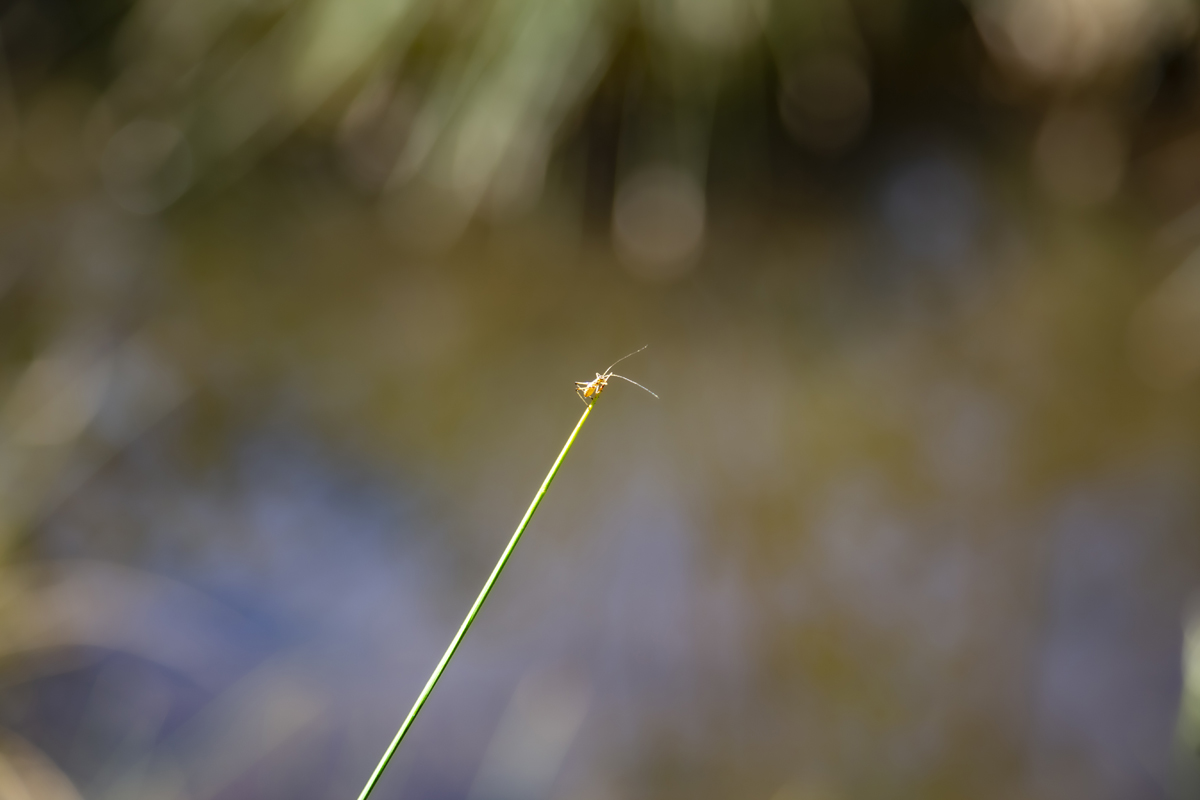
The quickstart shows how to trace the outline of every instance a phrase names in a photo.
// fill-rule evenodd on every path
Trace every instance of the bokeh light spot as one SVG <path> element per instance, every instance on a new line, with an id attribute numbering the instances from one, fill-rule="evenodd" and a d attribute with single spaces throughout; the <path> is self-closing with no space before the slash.
<path id="1" fill-rule="evenodd" d="M 651 280 L 670 280 L 682 276 L 692 266 L 702 247 L 706 223 L 705 196 L 696 179 L 680 169 L 660 165 L 643 169 L 624 181 L 617 192 L 613 218 L 613 233 L 615 245 L 624 262 L 635 275 Z"/>
<path id="2" fill-rule="evenodd" d="M 758 0 L 747 2 L 743 0 L 674 0 L 673 21 L 677 30 L 687 38 L 701 45 L 717 50 L 733 48 L 749 40 L 759 28 L 766 4 Z"/>
<path id="3" fill-rule="evenodd" d="M 812 56 L 803 62 L 785 78 L 779 94 L 779 106 L 781 117 L 788 132 L 800 145 L 821 152 L 834 152 L 842 150 L 857 141 L 864 131 L 869 120 L 871 107 L 871 90 L 869 81 L 861 65 L 843 53 L 832 52 Z"/>

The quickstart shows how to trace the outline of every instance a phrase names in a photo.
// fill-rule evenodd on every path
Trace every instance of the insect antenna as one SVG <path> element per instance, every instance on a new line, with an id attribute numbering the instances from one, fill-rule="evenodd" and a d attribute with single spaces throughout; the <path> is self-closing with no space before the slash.
<path id="1" fill-rule="evenodd" d="M 612 368 L 622 361 L 646 349 L 649 345 L 644 345 L 643 347 L 624 356 L 616 361 L 605 370 L 604 374 L 611 374 Z"/>
<path id="2" fill-rule="evenodd" d="M 649 393 L 657 399 L 660 399 L 659 396 L 647 388 L 638 383 L 637 382 L 620 375 L 614 373 L 610 373 L 610 377 L 616 377 L 621 378 L 626 381 L 631 383 Z"/>

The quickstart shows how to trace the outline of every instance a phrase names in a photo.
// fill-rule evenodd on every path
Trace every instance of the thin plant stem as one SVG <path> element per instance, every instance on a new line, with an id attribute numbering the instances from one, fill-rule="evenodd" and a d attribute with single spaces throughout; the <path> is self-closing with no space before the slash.
<path id="1" fill-rule="evenodd" d="M 409 713 L 361 792 L 357 800 L 365 800 L 374 788 L 382 774 L 422 707 L 433 690 L 477 615 L 518 543 L 593 407 L 590 402 L 550 470 L 484 586 L 450 644 L 428 680 Z"/>

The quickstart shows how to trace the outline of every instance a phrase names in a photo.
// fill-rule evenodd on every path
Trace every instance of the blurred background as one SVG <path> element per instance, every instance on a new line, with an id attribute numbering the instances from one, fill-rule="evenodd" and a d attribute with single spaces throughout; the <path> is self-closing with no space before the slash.
<path id="1" fill-rule="evenodd" d="M 0 10 L 0 798 L 114 800 L 355 797 L 445 647 L 582 409 L 571 385 L 644 344 L 619 370 L 662 396 L 612 383 L 491 599 L 377 790 L 376 797 L 482 800 L 972 798 L 1195 798 L 1200 790 L 1200 120 L 1199 8 L 1187 0 L 9 0 Z"/>

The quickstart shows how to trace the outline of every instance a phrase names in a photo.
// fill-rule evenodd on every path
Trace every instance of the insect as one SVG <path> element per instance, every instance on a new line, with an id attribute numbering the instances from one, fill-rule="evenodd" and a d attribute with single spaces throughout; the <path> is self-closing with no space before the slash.
<path id="1" fill-rule="evenodd" d="M 614 362 L 603 374 L 597 372 L 595 380 L 587 382 L 575 382 L 576 390 L 581 399 L 589 406 L 607 385 L 610 378 L 617 377 L 627 381 L 648 392 L 657 399 L 658 395 L 640 384 L 624 376 L 615 374 L 612 369 L 621 361 L 646 349 L 647 345 L 630 353 Z"/>

